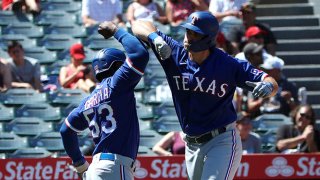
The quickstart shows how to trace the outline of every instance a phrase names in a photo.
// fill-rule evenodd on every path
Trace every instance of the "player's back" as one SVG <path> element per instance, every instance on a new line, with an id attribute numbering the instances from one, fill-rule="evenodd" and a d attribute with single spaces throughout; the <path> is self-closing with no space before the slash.
<path id="1" fill-rule="evenodd" d="M 99 152 L 107 152 L 114 153 L 130 157 L 134 160 L 136 155 L 139 144 L 139 127 L 136 109 L 136 103 L 133 89 L 131 90 L 118 92 L 116 89 L 111 87 L 112 78 L 108 78 L 101 82 L 91 94 L 91 95 L 82 101 L 83 109 L 79 109 L 82 113 L 85 119 L 88 121 L 90 130 L 92 133 L 93 139 L 96 145 L 94 153 Z"/>

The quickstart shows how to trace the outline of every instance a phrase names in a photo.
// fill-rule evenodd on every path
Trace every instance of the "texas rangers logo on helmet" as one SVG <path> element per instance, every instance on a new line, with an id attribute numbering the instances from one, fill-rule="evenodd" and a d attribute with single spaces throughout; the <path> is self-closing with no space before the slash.
<path id="1" fill-rule="evenodd" d="M 194 16 L 192 18 L 191 24 L 193 25 L 196 24 L 194 23 L 200 19 L 198 18 L 200 17 Z"/>

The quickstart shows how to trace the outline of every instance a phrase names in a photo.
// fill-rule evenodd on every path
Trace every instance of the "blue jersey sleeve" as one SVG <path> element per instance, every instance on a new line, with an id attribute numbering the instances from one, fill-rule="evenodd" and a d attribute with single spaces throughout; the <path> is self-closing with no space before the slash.
<path id="1" fill-rule="evenodd" d="M 69 128 L 78 133 L 82 132 L 84 130 L 89 127 L 89 121 L 85 119 L 87 118 L 83 116 L 82 117 L 81 109 L 84 108 L 83 104 L 81 104 L 81 105 L 73 110 L 68 116 L 65 120 L 65 123 Z"/>
<path id="2" fill-rule="evenodd" d="M 248 61 L 242 60 L 235 58 L 235 60 L 239 67 L 238 69 L 239 71 L 236 77 L 237 77 L 236 83 L 237 81 L 237 86 L 248 89 L 248 90 L 252 91 L 254 89 L 251 87 L 247 86 L 245 82 L 248 81 L 258 82 L 263 81 L 264 78 L 268 76 L 268 74 L 267 74 L 261 70 L 256 68 L 249 63 Z"/>
<path id="3" fill-rule="evenodd" d="M 114 75 L 112 78 L 111 83 L 111 87 L 121 91 L 121 90 L 132 89 L 135 87 L 135 86 L 139 81 L 144 73 L 147 63 L 149 59 L 149 55 L 147 50 L 144 46 L 137 38 L 126 31 L 122 29 L 119 29 L 114 36 L 123 46 L 126 52 L 128 57 L 125 62 Z"/>

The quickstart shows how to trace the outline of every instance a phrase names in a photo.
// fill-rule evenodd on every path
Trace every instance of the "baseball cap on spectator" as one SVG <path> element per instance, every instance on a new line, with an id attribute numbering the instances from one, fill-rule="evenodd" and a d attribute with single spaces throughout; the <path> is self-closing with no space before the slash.
<path id="1" fill-rule="evenodd" d="M 266 59 L 262 65 L 260 65 L 260 67 L 266 70 L 278 69 L 282 70 L 284 66 L 284 61 L 280 58 L 276 56 L 271 56 L 270 58 Z"/>
<path id="2" fill-rule="evenodd" d="M 85 53 L 84 48 L 82 44 L 77 43 L 77 44 L 72 45 L 70 48 L 70 55 L 75 59 L 84 59 L 85 57 Z"/>
<path id="3" fill-rule="evenodd" d="M 244 54 L 255 54 L 262 51 L 263 47 L 263 45 L 259 45 L 256 43 L 249 43 L 245 45 L 243 49 Z"/>
<path id="4" fill-rule="evenodd" d="M 248 3 L 244 3 L 241 7 L 240 11 L 245 12 L 250 12 L 248 13 L 253 12 L 254 12 L 256 8 L 255 4 L 252 2 L 246 2 Z"/>
<path id="5" fill-rule="evenodd" d="M 262 30 L 258 27 L 256 26 L 252 26 L 248 28 L 245 33 L 245 37 L 248 38 L 255 36 L 264 34 L 266 32 Z"/>

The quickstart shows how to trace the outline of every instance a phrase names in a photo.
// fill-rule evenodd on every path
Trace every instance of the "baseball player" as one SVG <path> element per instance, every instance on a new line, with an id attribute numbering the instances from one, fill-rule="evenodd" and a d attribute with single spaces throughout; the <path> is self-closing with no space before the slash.
<path id="1" fill-rule="evenodd" d="M 83 173 L 83 179 L 93 180 L 112 179 L 134 179 L 133 173 L 134 163 L 137 155 L 139 143 L 139 129 L 134 92 L 134 88 L 141 78 L 149 58 L 149 55 L 146 49 L 138 39 L 124 30 L 119 28 L 114 23 L 106 21 L 100 24 L 98 32 L 106 39 L 113 35 L 123 46 L 128 55 L 127 59 L 123 51 L 113 48 L 107 48 L 100 50 L 92 61 L 92 65 L 96 78 L 100 83 L 92 93 L 81 102 L 79 106 L 72 111 L 65 120 L 60 130 L 65 150 L 72 160 L 74 166 L 81 178 Z M 81 153 L 78 144 L 77 133 L 86 129 L 90 128 L 95 146 L 92 162 L 90 166 Z"/>
<path id="2" fill-rule="evenodd" d="M 255 68 L 249 63 L 232 57 L 215 47 L 215 39 L 219 29 L 219 25 L 216 19 L 211 13 L 203 11 L 198 11 L 191 14 L 183 26 L 186 30 L 183 45 L 156 29 L 151 22 L 139 21 L 131 27 L 135 35 L 145 41 L 150 43 L 163 68 L 164 68 L 171 91 L 177 115 L 183 131 L 186 135 L 185 139 L 186 143 L 186 151 L 185 155 L 188 177 L 192 180 L 206 180 L 210 179 L 219 180 L 228 180 L 233 178 L 240 163 L 242 154 L 241 141 L 238 132 L 235 127 L 236 113 L 232 103 L 232 99 L 237 86 L 250 89 L 255 97 L 267 97 L 275 95 L 278 87 L 275 81 L 265 73 Z"/>

